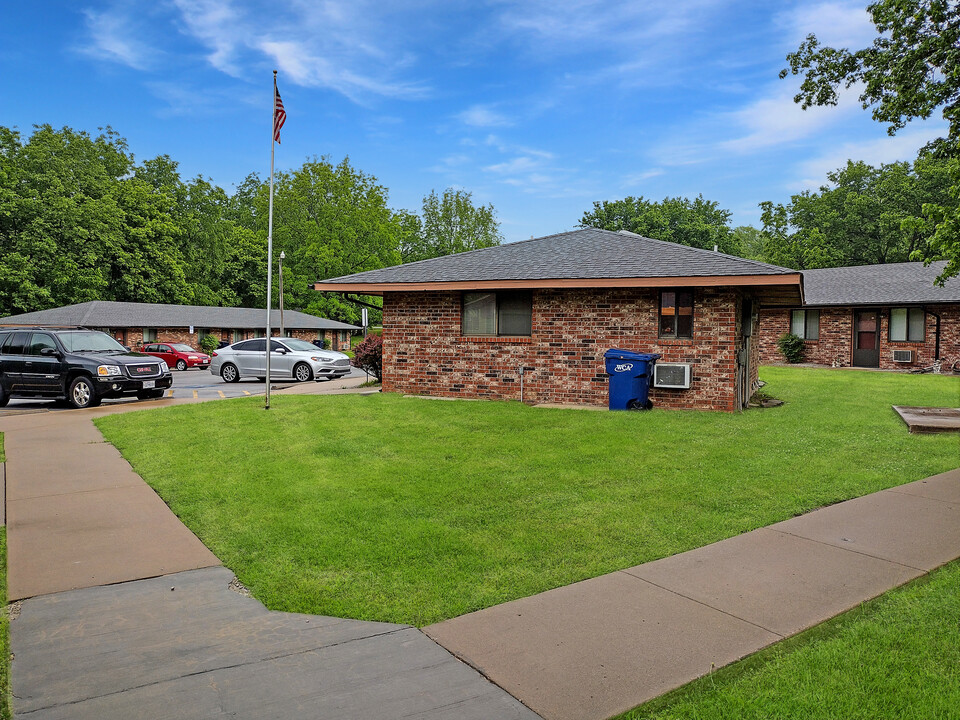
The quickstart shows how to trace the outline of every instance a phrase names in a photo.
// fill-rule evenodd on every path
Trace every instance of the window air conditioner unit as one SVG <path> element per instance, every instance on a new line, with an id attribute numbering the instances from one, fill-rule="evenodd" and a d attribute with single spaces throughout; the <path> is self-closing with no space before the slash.
<path id="1" fill-rule="evenodd" d="M 686 389 L 690 387 L 691 377 L 691 365 L 688 363 L 656 363 L 654 366 L 653 385 L 657 388 L 679 388 Z"/>
<path id="2" fill-rule="evenodd" d="M 913 362 L 913 350 L 893 350 L 893 361 L 900 363 L 909 363 Z"/>

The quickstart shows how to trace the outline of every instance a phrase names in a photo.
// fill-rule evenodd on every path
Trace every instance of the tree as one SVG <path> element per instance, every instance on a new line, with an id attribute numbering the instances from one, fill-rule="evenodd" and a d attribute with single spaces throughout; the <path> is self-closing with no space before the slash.
<path id="1" fill-rule="evenodd" d="M 879 0 L 867 8 L 878 34 L 869 47 L 854 51 L 821 46 L 815 35 L 810 34 L 797 51 L 786 56 L 790 67 L 781 71 L 780 76 L 803 75 L 803 82 L 795 99 L 804 109 L 816 105 L 837 105 L 839 86 L 861 88 L 860 99 L 864 109 L 871 109 L 874 120 L 889 124 L 888 133 L 893 134 L 915 118 L 930 118 L 940 107 L 949 127 L 947 136 L 932 144 L 931 150 L 942 158 L 960 158 L 960 5 L 954 0 Z M 922 209 L 922 217 L 934 227 L 929 247 L 950 261 L 937 282 L 960 273 L 960 237 L 956 233 L 960 218 L 956 201 L 960 193 L 959 177 L 949 193 L 952 203 L 930 203 Z M 915 229 L 919 225 L 911 220 L 907 226 Z"/>
<path id="2" fill-rule="evenodd" d="M 593 227 L 615 231 L 624 230 L 651 238 L 709 250 L 717 246 L 721 252 L 737 255 L 741 252 L 729 224 L 731 213 L 719 207 L 718 203 L 705 200 L 701 194 L 694 201 L 687 198 L 666 198 L 661 202 L 649 201 L 642 197 L 628 197 L 622 200 L 594 202 L 592 211 L 585 212 L 580 222 L 580 227 Z"/>
<path id="3" fill-rule="evenodd" d="M 346 157 L 335 167 L 328 158 L 315 158 L 294 171 L 277 173 L 275 180 L 274 215 L 274 258 L 283 250 L 287 258 L 284 262 L 284 298 L 286 307 L 301 309 L 306 312 L 356 323 L 360 317 L 360 308 L 335 294 L 313 292 L 312 283 L 318 280 L 394 265 L 401 261 L 398 249 L 403 230 L 401 222 L 387 204 L 387 191 L 374 177 L 353 168 Z M 258 231 L 266 235 L 268 188 L 262 183 L 254 201 L 256 206 L 254 217 Z"/>
<path id="4" fill-rule="evenodd" d="M 478 207 L 473 204 L 471 192 L 447 188 L 440 197 L 434 190 L 423 199 L 419 234 L 415 234 L 416 224 L 410 217 L 404 218 L 404 237 L 405 243 L 402 247 L 403 263 L 437 257 L 471 250 L 500 245 L 503 239 L 492 203 Z"/>
<path id="5" fill-rule="evenodd" d="M 182 302 L 185 297 L 183 262 L 176 240 L 178 229 L 170 220 L 171 197 L 131 174 L 135 164 L 124 140 L 108 128 L 95 137 L 67 128 L 57 130 L 42 124 L 25 143 L 17 131 L 0 127 L 0 310 L 2 314 L 30 311 L 98 299 L 163 302 Z"/>
<path id="6" fill-rule="evenodd" d="M 949 174 L 946 161 L 923 157 L 914 167 L 905 162 L 886 164 L 877 168 L 861 162 L 848 161 L 847 166 L 827 174 L 829 183 L 814 193 L 807 191 L 794 195 L 786 206 L 769 202 L 761 203 L 763 227 L 763 257 L 766 261 L 798 269 L 899 262 L 904 262 L 917 255 L 924 257 L 929 253 L 932 228 L 914 222 L 927 204 L 944 202 L 948 198 Z"/>
<path id="7" fill-rule="evenodd" d="M 763 261 L 765 257 L 764 242 L 764 236 L 760 229 L 750 226 L 737 226 L 732 232 L 734 245 L 740 248 L 741 256 L 748 259 Z"/>

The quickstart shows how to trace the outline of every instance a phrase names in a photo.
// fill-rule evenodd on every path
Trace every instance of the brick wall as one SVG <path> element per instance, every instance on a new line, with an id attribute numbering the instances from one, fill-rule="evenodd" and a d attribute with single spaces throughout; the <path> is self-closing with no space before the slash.
<path id="1" fill-rule="evenodd" d="M 321 336 L 331 341 L 331 347 L 337 349 L 350 349 L 349 332 L 345 341 L 339 340 L 339 331 L 323 330 L 285 329 L 286 335 L 311 342 Z M 175 343 L 183 343 L 199 349 L 200 336 L 196 333 L 190 333 L 187 328 L 156 328 L 157 337 L 156 342 Z M 143 328 L 116 328 L 108 331 L 114 338 L 123 344 L 135 349 L 143 345 Z M 241 336 L 234 339 L 233 329 L 228 328 L 204 329 L 204 334 L 212 334 L 218 338 L 230 343 L 257 337 L 263 337 L 263 330 L 248 329 L 241 331 Z"/>
<path id="2" fill-rule="evenodd" d="M 689 390 L 651 389 L 651 400 L 659 407 L 735 410 L 735 369 L 740 293 L 733 289 L 696 289 L 694 295 L 694 338 L 683 340 L 658 339 L 658 292 L 650 289 L 548 290 L 533 291 L 532 338 L 482 338 L 461 336 L 461 292 L 384 293 L 384 390 L 427 395 L 520 399 L 519 367 L 524 367 L 524 401 L 607 405 L 608 383 L 602 355 L 611 347 L 662 354 L 662 362 L 691 362 L 693 380 Z M 756 368 L 751 368 L 751 382 L 756 382 Z"/>
<path id="3" fill-rule="evenodd" d="M 854 309 L 851 307 L 820 309 L 819 341 L 805 341 L 805 362 L 847 367 L 852 365 L 853 347 L 853 325 Z M 936 318 L 928 313 L 925 318 L 925 340 L 921 342 L 890 342 L 889 337 L 889 307 L 880 308 L 880 368 L 905 370 L 915 367 L 931 366 L 935 358 L 936 336 Z M 786 362 L 776 345 L 777 339 L 790 328 L 790 309 L 767 309 L 762 311 L 760 324 L 761 348 L 760 361 L 765 364 Z M 960 305 L 939 305 L 926 308 L 941 316 L 941 331 L 940 358 L 951 363 L 960 359 Z M 913 363 L 893 363 L 892 354 L 895 349 L 914 350 Z"/>

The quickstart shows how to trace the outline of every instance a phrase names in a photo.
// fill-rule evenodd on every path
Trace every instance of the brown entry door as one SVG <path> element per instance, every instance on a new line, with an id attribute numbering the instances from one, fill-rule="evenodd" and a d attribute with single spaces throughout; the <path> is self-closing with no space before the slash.
<path id="1" fill-rule="evenodd" d="M 857 310 L 854 315 L 854 338 L 853 365 L 857 367 L 879 367 L 879 313 L 875 311 L 869 311 Z"/>

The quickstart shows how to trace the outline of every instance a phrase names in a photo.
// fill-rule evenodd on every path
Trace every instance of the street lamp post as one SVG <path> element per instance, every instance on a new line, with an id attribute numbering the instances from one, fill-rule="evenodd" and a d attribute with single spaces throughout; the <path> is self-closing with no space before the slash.
<path id="1" fill-rule="evenodd" d="M 279 299 L 280 321 L 280 337 L 285 337 L 284 326 L 284 307 L 283 284 L 282 263 L 285 258 L 285 254 L 282 250 L 279 257 Z"/>

